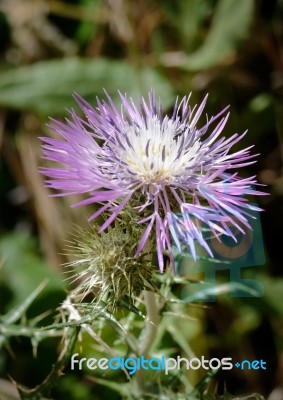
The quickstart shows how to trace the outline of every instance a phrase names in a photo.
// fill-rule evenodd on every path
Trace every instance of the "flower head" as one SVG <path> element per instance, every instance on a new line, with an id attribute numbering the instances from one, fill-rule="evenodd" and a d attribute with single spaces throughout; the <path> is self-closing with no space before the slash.
<path id="1" fill-rule="evenodd" d="M 131 222 L 126 211 L 118 220 L 114 228 L 109 227 L 108 231 L 98 234 L 97 230 L 89 231 L 79 228 L 75 234 L 74 239 L 68 247 L 74 259 L 65 265 L 70 269 L 70 278 L 78 283 L 77 287 L 72 292 L 71 297 L 82 302 L 85 298 L 95 299 L 96 303 L 106 302 L 109 308 L 114 309 L 119 306 L 123 306 L 124 302 L 129 304 L 133 304 L 135 299 L 139 296 L 142 290 L 150 290 L 154 292 L 158 292 L 157 286 L 154 277 L 154 269 L 151 262 L 150 254 L 144 252 L 137 257 L 134 257 L 136 244 L 142 227 Z"/>
<path id="2" fill-rule="evenodd" d="M 240 168 L 253 163 L 255 155 L 250 154 L 250 147 L 233 153 L 229 153 L 232 146 L 241 140 L 245 134 L 234 134 L 228 138 L 220 137 L 228 118 L 227 108 L 211 118 L 206 117 L 206 121 L 202 127 L 197 126 L 206 104 L 207 96 L 199 106 L 192 109 L 189 105 L 189 97 L 184 97 L 180 102 L 176 101 L 172 116 L 163 116 L 160 102 L 156 103 L 152 91 L 147 102 L 143 97 L 139 109 L 132 99 L 128 100 L 125 95 L 120 94 L 121 110 L 117 108 L 107 93 L 107 101 L 102 102 L 97 98 L 97 108 L 93 107 L 78 95 L 74 96 L 86 118 L 82 118 L 74 111 L 70 111 L 71 119 L 66 119 L 65 123 L 54 120 L 50 128 L 62 137 L 62 140 L 43 137 L 43 151 L 46 159 L 60 163 L 60 168 L 47 167 L 40 170 L 48 177 L 47 186 L 62 191 L 59 195 L 88 194 L 88 198 L 75 205 L 80 206 L 96 202 L 100 207 L 89 219 L 93 219 L 105 212 L 109 216 L 98 231 L 103 232 L 116 218 L 126 205 L 141 216 L 138 224 L 145 224 L 145 228 L 136 250 L 136 256 L 143 250 L 150 235 L 155 231 L 157 252 L 160 271 L 164 269 L 163 254 L 166 249 L 173 266 L 172 240 L 181 252 L 183 244 L 189 249 L 193 257 L 196 258 L 195 241 L 205 248 L 210 255 L 213 255 L 203 236 L 202 229 L 205 224 L 210 230 L 212 235 L 217 237 L 223 234 L 234 237 L 231 225 L 242 231 L 242 225 L 249 227 L 247 210 L 256 209 L 247 202 L 246 195 L 258 195 L 263 193 L 252 188 L 256 183 L 255 177 L 241 178 L 236 171 Z"/>

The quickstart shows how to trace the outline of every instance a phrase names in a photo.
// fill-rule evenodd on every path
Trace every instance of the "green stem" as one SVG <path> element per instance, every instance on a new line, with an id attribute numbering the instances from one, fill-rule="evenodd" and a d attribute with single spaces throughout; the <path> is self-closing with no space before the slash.
<path id="1" fill-rule="evenodd" d="M 144 299 L 147 312 L 147 321 L 144 329 L 139 340 L 140 344 L 139 349 L 139 356 L 143 356 L 147 360 L 151 348 L 157 334 L 158 329 L 158 325 L 160 320 L 159 310 L 157 306 L 156 301 L 155 293 L 148 291 L 144 291 Z M 139 394 L 144 392 L 145 384 L 145 374 L 144 369 L 141 369 L 136 372 L 135 377 L 137 389 Z"/>
<path id="2" fill-rule="evenodd" d="M 140 356 L 148 357 L 149 352 L 157 333 L 158 325 L 160 318 L 159 311 L 156 302 L 155 293 L 148 291 L 144 291 L 144 299 L 147 312 L 147 321 L 144 329 L 140 338 L 141 342 L 140 346 L 139 351 Z"/>
<path id="3" fill-rule="evenodd" d="M 65 347 L 60 355 L 58 360 L 53 366 L 51 371 L 42 383 L 32 389 L 28 389 L 20 385 L 17 386 L 20 396 L 22 400 L 39 400 L 45 397 L 49 398 L 51 390 L 56 384 L 59 378 L 62 374 L 63 369 L 67 364 L 72 354 L 76 343 L 80 328 L 78 327 L 72 327 L 69 331 L 69 335 L 65 343 Z"/>

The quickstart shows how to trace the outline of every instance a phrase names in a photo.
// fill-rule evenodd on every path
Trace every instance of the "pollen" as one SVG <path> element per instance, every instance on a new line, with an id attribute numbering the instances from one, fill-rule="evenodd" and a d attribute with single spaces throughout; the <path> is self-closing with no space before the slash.
<path id="1" fill-rule="evenodd" d="M 188 167 L 192 166 L 196 163 L 199 152 L 200 143 L 197 140 L 190 148 L 186 149 L 182 143 L 178 136 L 178 128 L 176 123 L 170 119 L 166 119 L 162 122 L 157 118 L 153 116 L 147 120 L 145 124 L 137 128 L 132 126 L 126 127 L 125 134 L 128 138 L 123 141 L 124 150 L 121 154 L 121 160 L 128 165 L 128 170 L 131 175 L 135 175 L 137 180 L 148 186 L 156 185 L 173 184 L 177 178 L 185 174 Z"/>

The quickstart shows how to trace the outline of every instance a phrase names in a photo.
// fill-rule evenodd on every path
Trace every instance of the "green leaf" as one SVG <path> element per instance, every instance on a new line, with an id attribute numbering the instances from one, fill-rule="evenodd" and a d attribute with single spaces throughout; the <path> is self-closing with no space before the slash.
<path id="1" fill-rule="evenodd" d="M 193 294 L 189 294 L 190 290 L 194 288 L 189 285 L 184 289 L 183 294 L 185 294 L 187 289 L 189 295 L 180 301 L 188 303 L 199 301 L 204 301 L 211 298 L 211 296 L 218 296 L 224 294 L 236 292 L 240 292 L 245 293 L 252 297 L 261 297 L 261 293 L 252 287 L 241 283 L 235 282 L 228 282 L 230 283 L 216 284 L 208 284 L 207 287 L 201 283 L 196 286 L 198 289 Z M 202 284 L 205 288 L 201 290 Z"/>
<path id="2" fill-rule="evenodd" d="M 281 317 L 283 316 L 283 303 L 281 299 L 282 299 L 283 287 L 283 279 L 279 277 L 269 277 L 262 275 L 261 274 L 260 279 L 264 286 L 265 290 L 264 302 L 269 308 L 266 309 L 266 312 L 270 314 L 270 312 Z M 263 307 L 263 305 L 260 306 Z"/>
<path id="3" fill-rule="evenodd" d="M 36 243 L 34 239 L 26 235 L 17 233 L 4 236 L 0 241 L 0 258 L 4 260 L 4 264 L 0 272 L 0 280 L 6 284 L 14 295 L 13 304 L 9 305 L 17 307 L 17 305 L 29 301 L 29 297 L 36 287 L 40 285 L 43 281 L 48 280 L 48 284 L 44 291 L 38 297 L 38 298 L 51 293 L 54 300 L 54 294 L 63 294 L 64 285 L 63 280 L 60 274 L 49 267 L 40 257 L 36 248 Z M 49 307 L 53 304 L 51 300 Z"/>
<path id="4" fill-rule="evenodd" d="M 254 11 L 254 0 L 219 0 L 215 11 L 210 30 L 203 45 L 197 50 L 188 56 L 185 63 L 184 68 L 190 70 L 198 70 L 210 68 L 227 62 L 227 59 L 233 57 L 237 49 L 239 42 L 243 40 L 247 37 L 249 28 L 253 19 Z"/>
<path id="5" fill-rule="evenodd" d="M 94 320 L 100 317 L 104 318 L 107 322 L 120 332 L 121 331 L 126 335 L 128 334 L 118 321 L 113 314 L 106 310 L 107 307 L 108 306 L 96 303 L 95 305 L 82 303 L 78 304 L 73 304 L 73 306 L 77 306 L 81 308 L 86 308 L 87 312 L 83 315 L 82 314 L 80 319 L 72 320 L 65 322 L 49 325 L 51 326 L 46 326 L 42 329 L 48 330 L 53 328 L 56 329 L 60 328 L 76 326 L 81 326 L 85 324 L 92 324 Z M 92 311 L 88 311 L 90 309 Z"/>
<path id="6" fill-rule="evenodd" d="M 198 394 L 203 395 L 203 394 L 207 389 L 213 378 L 217 373 L 218 371 L 218 369 L 214 369 L 216 370 L 209 371 L 197 384 L 193 390 L 191 394 L 191 396 L 195 396 L 193 395 Z"/>
<path id="7" fill-rule="evenodd" d="M 46 280 L 45 280 L 23 301 L 20 305 L 15 307 L 2 317 L 0 317 L 0 321 L 4 321 L 6 324 L 10 324 L 14 323 L 22 317 L 25 313 L 28 308 L 43 289 L 46 285 L 48 281 Z"/>
<path id="8" fill-rule="evenodd" d="M 144 319 L 146 318 L 146 317 L 135 305 L 131 303 L 130 299 L 124 298 L 117 303 L 120 305 L 120 306 L 125 308 L 131 312 L 139 316 Z"/>
<path id="9" fill-rule="evenodd" d="M 57 361 L 53 365 L 51 371 L 47 377 L 38 385 L 32 389 L 29 389 L 17 383 L 17 387 L 22 400 L 28 400 L 26 399 L 34 400 L 39 400 L 46 397 L 50 398 L 50 394 L 52 389 L 57 383 L 61 375 L 63 370 L 68 362 L 73 352 L 77 339 L 79 333 L 79 329 L 71 329 L 68 333 L 68 341 L 67 341 L 64 349 L 61 353 Z"/>
<path id="10" fill-rule="evenodd" d="M 128 397 L 130 393 L 130 384 L 128 383 L 123 383 L 123 384 L 96 377 L 92 376 L 89 376 L 88 379 L 100 385 L 102 385 L 113 390 L 117 392 L 122 396 Z"/>
<path id="11" fill-rule="evenodd" d="M 194 353 L 191 347 L 190 347 L 188 339 L 186 335 L 189 332 L 183 332 L 183 331 L 180 327 L 181 321 L 177 322 L 176 319 L 174 324 L 168 324 L 167 329 L 167 330 L 172 336 L 172 337 L 177 344 L 181 347 L 183 351 L 187 354 L 193 355 Z"/>
<path id="12" fill-rule="evenodd" d="M 162 7 L 164 7 L 164 13 L 169 17 L 170 22 L 179 33 L 178 37 L 182 42 L 185 48 L 188 49 L 192 45 L 199 35 L 200 27 L 207 13 L 210 6 L 206 1 L 200 0 L 179 0 L 176 2 L 163 2 Z"/>
<path id="13" fill-rule="evenodd" d="M 57 60 L 39 62 L 33 65 L 20 67 L 0 73 L 0 105 L 21 110 L 31 110 L 45 115 L 50 114 L 65 114 L 65 108 L 72 108 L 75 103 L 71 96 L 75 91 L 93 103 L 96 96 L 105 98 L 103 87 L 116 101 L 118 98 L 117 89 L 138 100 L 141 95 L 145 95 L 152 88 L 161 99 L 165 109 L 172 105 L 174 100 L 172 88 L 168 81 L 155 70 L 151 68 L 138 69 L 123 61 L 114 61 L 102 58 L 93 60 L 89 59 L 68 58 Z"/>

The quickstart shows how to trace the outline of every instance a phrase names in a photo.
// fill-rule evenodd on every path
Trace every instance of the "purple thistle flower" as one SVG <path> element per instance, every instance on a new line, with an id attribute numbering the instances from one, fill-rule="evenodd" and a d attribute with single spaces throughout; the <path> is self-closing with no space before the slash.
<path id="1" fill-rule="evenodd" d="M 137 248 L 136 256 L 142 251 L 153 230 L 155 231 L 157 252 L 160 271 L 164 268 L 163 256 L 164 250 L 168 251 L 171 264 L 174 268 L 171 237 L 180 252 L 184 243 L 196 259 L 195 241 L 205 248 L 209 254 L 213 256 L 203 236 L 202 227 L 207 226 L 213 236 L 218 237 L 223 234 L 234 237 L 231 226 L 243 231 L 243 226 L 250 228 L 248 221 L 248 210 L 261 210 L 247 203 L 246 195 L 260 195 L 265 193 L 252 189 L 257 184 L 254 176 L 243 179 L 234 170 L 252 164 L 256 155 L 250 155 L 251 146 L 242 150 L 229 154 L 231 147 L 242 139 L 245 134 L 235 134 L 228 138 L 219 137 L 225 127 L 229 114 L 224 115 L 228 107 L 212 118 L 206 117 L 206 123 L 198 129 L 197 124 L 205 107 L 207 95 L 199 107 L 190 108 L 189 103 L 189 96 L 176 101 L 172 116 L 163 116 L 160 103 L 156 103 L 151 91 L 148 102 L 142 97 L 139 110 L 132 100 L 121 94 L 121 111 L 117 109 L 109 95 L 105 93 L 109 102 L 102 102 L 97 98 L 97 108 L 93 107 L 77 94 L 75 98 L 86 118 L 79 117 L 74 111 L 70 111 L 71 117 L 64 123 L 54 120 L 50 129 L 61 136 L 63 140 L 44 137 L 43 153 L 46 159 L 63 164 L 60 168 L 42 168 L 41 172 L 49 178 L 46 182 L 48 187 L 63 191 L 59 196 L 86 193 L 88 198 L 74 205 L 79 206 L 94 203 L 102 205 L 89 219 L 94 219 L 104 212 L 108 212 L 108 218 L 100 228 L 99 232 L 105 230 L 115 219 L 124 207 L 128 204 L 141 215 L 140 224 L 147 224 Z M 219 121 L 210 133 L 206 133 L 214 121 Z"/>

